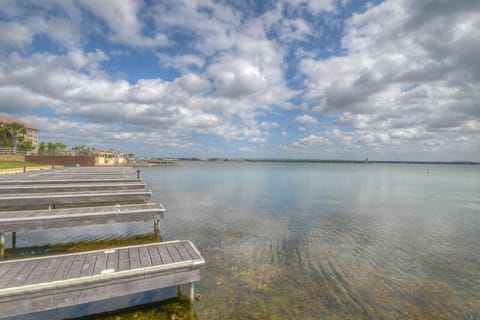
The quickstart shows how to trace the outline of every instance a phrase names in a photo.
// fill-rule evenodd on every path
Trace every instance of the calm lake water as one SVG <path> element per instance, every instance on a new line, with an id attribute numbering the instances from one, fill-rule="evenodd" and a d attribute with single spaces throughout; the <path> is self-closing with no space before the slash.
<path id="1" fill-rule="evenodd" d="M 195 243 L 208 263 L 203 269 L 203 280 L 195 287 L 203 298 L 193 306 L 197 319 L 480 319 L 480 166 L 376 164 L 239 163 L 235 162 L 186 162 L 180 167 L 142 168 L 142 177 L 153 193 L 152 201 L 165 204 L 166 212 L 161 225 L 161 236 L 164 240 L 189 239 Z M 152 223 L 132 223 L 17 235 L 17 251 L 10 256 L 28 255 L 41 247 L 44 253 L 93 243 L 154 242 Z M 161 311 L 160 317 L 170 318 L 170 311 Z M 137 313 L 137 318 L 147 317 L 146 311 Z M 153 297 L 142 297 L 143 303 Z"/>

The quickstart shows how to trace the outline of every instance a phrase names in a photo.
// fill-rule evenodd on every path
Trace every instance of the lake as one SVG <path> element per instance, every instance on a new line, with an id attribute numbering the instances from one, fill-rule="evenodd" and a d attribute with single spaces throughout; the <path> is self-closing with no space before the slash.
<path id="1" fill-rule="evenodd" d="M 189 239 L 195 243 L 207 262 L 203 270 L 203 279 L 195 287 L 203 298 L 193 306 L 197 319 L 480 319 L 480 166 L 417 164 L 372 164 L 221 162 L 185 162 L 179 167 L 141 168 L 142 177 L 153 193 L 152 200 L 166 206 L 165 218 L 161 221 L 161 236 L 162 240 Z M 17 249 L 9 257 L 57 252 L 91 244 L 155 242 L 152 223 L 134 223 L 29 233 L 17 236 Z M 170 318 L 170 311 L 162 311 L 161 317 Z M 145 303 L 153 297 L 135 297 Z M 141 309 L 136 317 L 142 318 Z"/>

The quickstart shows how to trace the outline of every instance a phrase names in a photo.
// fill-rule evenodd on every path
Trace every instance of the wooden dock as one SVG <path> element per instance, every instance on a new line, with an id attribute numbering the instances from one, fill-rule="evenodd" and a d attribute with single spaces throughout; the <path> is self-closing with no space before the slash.
<path id="1" fill-rule="evenodd" d="M 0 233 L 5 232 L 26 232 L 68 227 L 101 224 L 120 223 L 138 221 L 152 221 L 162 219 L 165 211 L 163 205 L 155 203 L 147 203 L 149 204 L 127 205 L 122 205 L 95 207 L 86 207 L 62 209 L 50 210 L 36 210 L 14 211 L 4 212 L 0 214 Z"/>
<path id="2" fill-rule="evenodd" d="M 201 279 L 200 268 L 205 262 L 196 248 L 190 241 L 176 241 L 70 254 L 0 262 L 0 318 L 6 318 L 24 314 L 81 304 L 183 284 L 189 284 L 189 299 L 193 301 L 194 288 L 193 283 Z"/>
<path id="3" fill-rule="evenodd" d="M 189 299 L 193 302 L 194 290 L 193 282 L 201 280 L 200 268 L 205 262 L 191 241 L 184 240 L 79 253 L 0 262 L 0 318 L 5 318 L 70 306 L 189 283 Z M 161 204 L 148 203 L 151 193 L 140 179 L 139 171 L 130 168 L 75 167 L 36 172 L 29 172 L 0 177 L 0 258 L 4 256 L 5 232 L 12 232 L 12 247 L 15 248 L 16 233 L 67 227 L 154 220 L 154 233 L 159 234 L 159 222 L 165 210 Z"/>
<path id="4" fill-rule="evenodd" d="M 0 210 L 20 210 L 32 208 L 38 209 L 45 208 L 56 208 L 60 206 L 84 206 L 94 204 L 100 204 L 104 205 L 111 204 L 146 203 L 151 197 L 151 191 L 146 189 L 144 183 L 140 180 L 139 173 L 131 168 L 101 168 L 91 167 L 81 168 L 68 168 L 56 169 L 39 173 L 27 173 L 15 175 L 16 179 L 9 177 L 0 177 Z"/>

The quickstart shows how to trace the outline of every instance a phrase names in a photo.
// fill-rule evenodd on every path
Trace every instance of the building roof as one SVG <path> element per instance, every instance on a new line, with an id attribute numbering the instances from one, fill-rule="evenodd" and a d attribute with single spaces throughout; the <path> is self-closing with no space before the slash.
<path id="1" fill-rule="evenodd" d="M 8 124 L 11 123 L 18 123 L 23 125 L 27 128 L 31 129 L 38 130 L 31 125 L 30 124 L 18 119 L 11 117 L 3 115 L 0 115 L 0 123 Z"/>

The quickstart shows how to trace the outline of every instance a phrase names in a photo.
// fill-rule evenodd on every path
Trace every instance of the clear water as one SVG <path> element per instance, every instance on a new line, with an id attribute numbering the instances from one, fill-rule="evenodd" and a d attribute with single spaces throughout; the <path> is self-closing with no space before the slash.
<path id="1" fill-rule="evenodd" d="M 161 235 L 164 240 L 189 239 L 196 244 L 207 262 L 203 270 L 203 279 L 196 287 L 203 299 L 194 306 L 197 319 L 480 319 L 480 166 L 363 164 L 246 163 L 230 162 L 187 162 L 178 167 L 142 168 L 142 177 L 153 192 L 153 201 L 164 203 L 167 211 L 161 225 Z M 17 246 L 26 247 L 25 254 L 32 254 L 32 246 L 66 243 L 90 243 L 95 240 L 120 241 L 137 237 L 139 242 L 148 241 L 153 228 L 151 223 L 133 223 L 17 235 Z M 23 251 L 18 249 L 13 255 L 18 255 Z"/>

